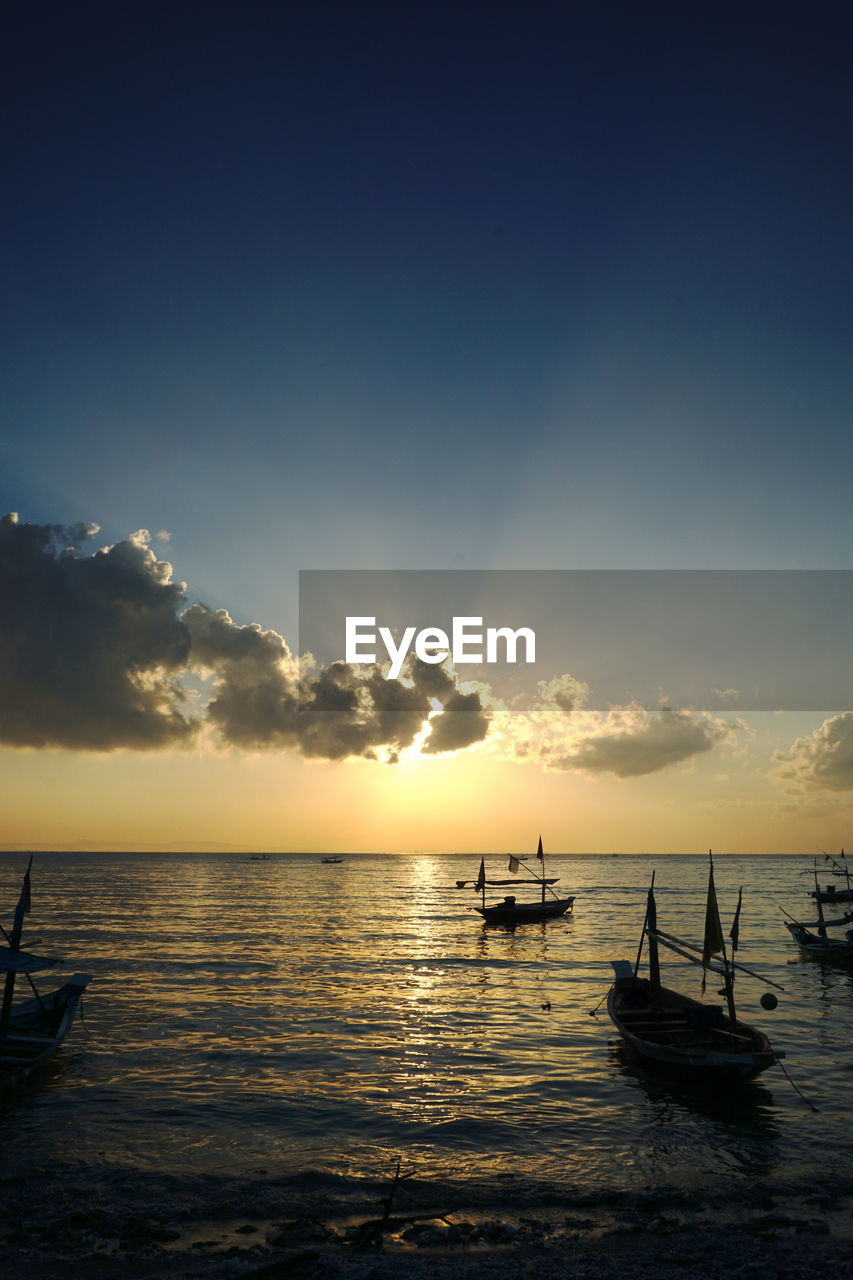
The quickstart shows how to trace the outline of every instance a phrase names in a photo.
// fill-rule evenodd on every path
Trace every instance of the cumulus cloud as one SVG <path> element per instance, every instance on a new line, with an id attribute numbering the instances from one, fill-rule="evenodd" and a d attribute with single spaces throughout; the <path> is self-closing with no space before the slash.
<path id="1" fill-rule="evenodd" d="M 664 708 L 652 713 L 632 703 L 603 713 L 587 709 L 588 686 L 568 673 L 542 683 L 525 710 L 500 705 L 485 686 L 460 682 L 454 670 L 410 656 L 398 678 L 389 680 L 380 668 L 339 662 L 320 668 L 292 653 L 282 636 L 255 623 L 239 626 L 227 613 L 188 600 L 185 584 L 172 581 L 172 565 L 156 556 L 145 529 L 111 546 L 89 550 L 98 527 L 24 524 L 7 515 L 0 523 L 0 742 L 15 746 L 105 750 L 118 748 L 161 749 L 194 744 L 205 731 L 224 749 L 296 752 L 307 758 L 338 760 L 357 757 L 395 762 L 407 748 L 433 755 L 479 747 L 505 759 L 523 760 L 546 769 L 637 777 L 685 762 L 722 743 L 742 727 L 699 711 Z M 783 764 L 791 775 L 836 790 L 853 784 L 853 716 L 836 718 L 810 740 L 797 742 Z M 201 694 L 189 693 L 190 676 L 203 678 Z"/>
<path id="2" fill-rule="evenodd" d="M 0 741 L 17 746 L 107 749 L 117 747 L 156 748 L 188 742 L 194 732 L 177 675 L 186 667 L 190 646 L 189 633 L 177 614 L 184 598 L 184 585 L 171 582 L 171 566 L 156 559 L 144 529 L 120 543 L 88 555 L 81 554 L 81 546 L 98 532 L 98 527 L 21 524 L 13 513 L 0 521 Z"/>
<path id="3" fill-rule="evenodd" d="M 808 737 L 797 738 L 787 752 L 777 751 L 773 754 L 774 773 L 791 790 L 821 790 L 834 792 L 853 790 L 853 712 L 848 711 L 828 718 Z"/>
<path id="4" fill-rule="evenodd" d="M 665 707 L 654 713 L 633 704 L 627 707 L 613 708 L 595 733 L 581 737 L 571 750 L 554 762 L 557 768 L 612 774 L 620 778 L 641 776 L 681 763 L 710 750 L 729 736 L 736 726 L 703 713 Z"/>
<path id="5" fill-rule="evenodd" d="M 528 712 L 497 717 L 493 749 L 507 758 L 534 762 L 549 770 L 566 770 L 628 778 L 650 774 L 687 761 L 714 748 L 745 728 L 741 721 L 727 722 L 701 710 L 663 708 L 653 712 L 635 703 L 610 708 L 607 713 L 585 709 L 588 686 L 568 674 L 547 682 L 540 682 L 537 699 Z"/>
<path id="6" fill-rule="evenodd" d="M 437 702 L 439 709 L 431 723 L 438 726 L 440 745 L 428 745 L 428 750 L 449 751 L 483 737 L 488 728 L 488 719 L 480 714 L 479 696 L 462 711 L 454 700 L 463 697 L 450 675 L 414 658 L 404 670 L 403 678 L 388 679 L 376 668 L 335 662 L 315 673 L 308 665 L 299 663 L 278 633 L 235 624 L 224 610 L 213 613 L 201 605 L 194 605 L 182 615 L 192 637 L 192 658 L 213 673 L 213 692 L 208 705 L 208 717 L 223 742 L 248 749 L 296 749 L 307 757 L 338 759 L 355 756 L 393 760 L 414 741 Z M 452 725 L 460 715 L 470 722 L 467 734 Z M 433 743 L 434 728 L 426 743 Z"/>
<path id="7" fill-rule="evenodd" d="M 98 531 L 98 527 L 20 524 L 15 514 L 0 519 L 0 742 L 16 746 L 106 750 L 118 748 L 154 749 L 192 744 L 207 726 L 223 746 L 252 750 L 295 750 L 308 757 L 338 760 L 355 756 L 396 760 L 431 721 L 423 749 L 433 753 L 460 749 L 484 738 L 490 726 L 478 693 L 463 692 L 450 672 L 412 658 L 399 679 L 387 679 L 377 668 L 335 663 L 317 672 L 294 656 L 278 632 L 234 623 L 226 611 L 188 603 L 185 584 L 172 582 L 172 566 L 154 555 L 145 529 L 112 546 L 89 553 L 86 544 Z M 207 702 L 190 698 L 183 678 L 197 672 L 209 681 Z"/>

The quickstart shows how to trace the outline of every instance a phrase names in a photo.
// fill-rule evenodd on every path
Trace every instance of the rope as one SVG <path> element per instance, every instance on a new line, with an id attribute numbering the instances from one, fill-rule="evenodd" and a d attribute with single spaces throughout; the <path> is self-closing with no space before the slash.
<path id="1" fill-rule="evenodd" d="M 599 1008 L 604 1004 L 609 994 L 609 989 L 600 1000 L 596 1006 L 592 1009 L 588 1011 L 589 1016 L 595 1017 Z"/>
<path id="2" fill-rule="evenodd" d="M 796 1093 L 813 1112 L 818 1112 L 818 1107 L 811 1102 L 801 1091 L 794 1082 L 781 1061 L 777 1057 L 777 1064 L 780 1068 Z"/>

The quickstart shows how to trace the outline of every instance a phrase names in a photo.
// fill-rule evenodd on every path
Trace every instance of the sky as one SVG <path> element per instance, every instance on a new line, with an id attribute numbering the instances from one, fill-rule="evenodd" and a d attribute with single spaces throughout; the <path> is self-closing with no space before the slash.
<path id="1" fill-rule="evenodd" d="M 841 573 L 838 599 L 792 591 L 789 627 L 768 636 L 748 608 L 750 572 L 850 570 L 853 268 L 849 13 L 845 6 L 546 4 L 524 6 L 186 4 L 21 6 L 8 18 L 2 58 L 3 280 L 0 415 L 0 848 L 522 851 L 585 851 L 838 853 L 853 817 L 853 714 L 844 665 L 848 581 Z M 517 571 L 532 591 L 542 571 L 734 571 L 744 575 L 726 608 L 727 642 L 713 702 L 705 656 L 669 612 L 657 628 L 658 705 L 650 697 L 649 650 L 628 607 L 604 647 L 570 644 L 566 610 L 540 595 L 540 658 L 521 684 L 497 671 L 409 659 L 400 673 L 300 651 L 299 573 L 321 570 Z M 820 707 L 780 694 L 776 705 L 748 706 L 743 683 L 765 675 L 770 666 L 820 680 Z"/>

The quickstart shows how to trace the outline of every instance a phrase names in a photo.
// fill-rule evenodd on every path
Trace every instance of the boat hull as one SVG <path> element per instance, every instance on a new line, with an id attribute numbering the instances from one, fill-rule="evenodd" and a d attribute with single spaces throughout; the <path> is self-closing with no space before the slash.
<path id="1" fill-rule="evenodd" d="M 823 888 L 819 888 L 811 892 L 810 896 L 823 903 L 840 902 L 849 902 L 853 901 L 853 888 L 836 889 L 834 885 L 828 885 Z"/>
<path id="2" fill-rule="evenodd" d="M 797 944 L 804 953 L 821 960 L 844 964 L 853 962 L 853 939 L 824 938 L 800 924 L 786 922 L 786 926 Z"/>
<path id="3" fill-rule="evenodd" d="M 689 1072 L 693 1075 L 749 1080 L 774 1064 L 779 1057 L 764 1034 L 739 1020 L 732 1024 L 721 1008 L 707 1005 L 666 988 L 662 988 L 660 1007 L 652 1007 L 648 982 L 632 978 L 617 978 L 608 994 L 607 1007 L 610 1018 L 627 1046 L 644 1061 L 657 1067 Z"/>
<path id="4" fill-rule="evenodd" d="M 491 906 L 472 908 L 481 915 L 487 924 L 509 924 L 532 923 L 558 917 L 571 911 L 575 896 L 564 899 L 557 899 L 544 903 L 502 903 Z"/>
<path id="5" fill-rule="evenodd" d="M 8 1088 L 33 1074 L 56 1053 L 71 1028 L 83 992 L 92 975 L 76 974 L 57 990 L 13 1006 L 7 1030 L 0 1038 L 0 1088 Z"/>

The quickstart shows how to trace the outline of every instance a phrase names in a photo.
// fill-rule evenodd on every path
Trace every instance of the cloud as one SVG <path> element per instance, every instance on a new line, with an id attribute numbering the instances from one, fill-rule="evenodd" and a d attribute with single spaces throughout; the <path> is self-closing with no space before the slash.
<path id="1" fill-rule="evenodd" d="M 190 648 L 189 633 L 177 614 L 184 599 L 184 585 L 171 582 L 171 565 L 157 560 L 149 545 L 149 535 L 143 529 L 125 541 L 84 556 L 79 548 L 98 532 L 98 527 L 21 524 L 13 513 L 0 521 L 0 741 L 16 746 L 103 749 L 122 747 L 153 749 L 185 743 L 194 735 L 185 693 L 175 678 L 185 668 Z"/>
<path id="2" fill-rule="evenodd" d="M 710 750 L 729 736 L 735 726 L 705 713 L 664 708 L 655 714 L 633 704 L 627 707 L 611 709 L 598 732 L 584 737 L 563 757 L 555 762 L 556 767 L 596 773 L 609 773 L 621 778 L 641 776 L 681 763 Z"/>
<path id="3" fill-rule="evenodd" d="M 464 693 L 454 692 L 443 705 L 442 709 L 430 722 L 430 733 L 422 748 L 425 753 L 437 753 L 464 749 L 484 739 L 489 731 L 490 718 L 483 706 L 479 692 Z"/>
<path id="4" fill-rule="evenodd" d="M 509 709 L 494 700 L 487 686 L 460 682 L 454 670 L 410 656 L 397 680 L 378 667 L 335 662 L 317 670 L 308 656 L 294 656 L 282 636 L 255 623 L 238 625 L 227 612 L 188 601 L 185 584 L 172 581 L 172 565 L 154 555 L 147 530 L 91 553 L 87 547 L 98 527 L 22 524 L 11 514 L 0 522 L 0 742 L 15 746 L 101 750 L 186 748 L 207 732 L 222 749 L 292 751 L 313 759 L 377 758 L 394 763 L 407 748 L 433 755 L 483 746 L 491 754 L 545 768 L 634 778 L 685 762 L 729 739 L 741 726 L 691 709 L 648 711 L 633 703 L 603 712 L 587 710 L 588 686 L 570 674 L 541 683 L 528 710 Z M 842 716 L 831 722 L 837 732 L 795 744 L 783 767 L 815 785 L 839 788 L 853 785 L 853 726 Z M 190 693 L 190 677 L 201 677 L 202 693 Z"/>
<path id="5" fill-rule="evenodd" d="M 250 749 L 297 749 L 306 757 L 336 759 L 351 757 L 384 758 L 393 763 L 414 742 L 437 703 L 439 709 L 430 721 L 430 732 L 421 749 L 430 753 L 456 750 L 484 738 L 490 725 L 477 694 L 462 694 L 449 672 L 412 657 L 399 679 L 386 679 L 380 669 L 336 662 L 314 674 L 307 663 L 298 663 L 279 634 L 256 626 L 236 626 L 224 610 L 212 613 L 202 605 L 194 605 L 182 615 L 192 637 L 192 660 L 213 672 L 213 691 L 207 715 L 223 743 Z"/>
<path id="6" fill-rule="evenodd" d="M 826 719 L 810 737 L 798 737 L 787 752 L 777 750 L 773 755 L 774 772 L 783 784 L 793 791 L 809 790 L 840 791 L 853 790 L 853 712 L 848 711 Z"/>
<path id="7" fill-rule="evenodd" d="M 492 750 L 505 758 L 533 762 L 548 770 L 566 770 L 628 778 L 650 774 L 687 761 L 714 748 L 745 728 L 741 721 L 727 722 L 701 710 L 663 708 L 653 713 L 635 703 L 610 708 L 606 714 L 583 707 L 588 693 L 587 686 L 568 674 L 547 682 L 540 682 L 536 701 L 527 713 L 496 715 Z"/>
<path id="8" fill-rule="evenodd" d="M 281 635 L 256 624 L 236 625 L 226 611 L 188 603 L 185 584 L 172 581 L 172 565 L 153 554 L 150 534 L 144 529 L 111 546 L 90 552 L 87 545 L 99 527 L 21 524 L 13 514 L 0 521 L 0 742 L 14 746 L 100 750 L 190 747 L 208 727 L 222 746 L 250 750 L 294 750 L 307 757 L 338 760 L 350 757 L 397 759 L 431 721 L 423 749 L 432 754 L 460 749 L 484 738 L 490 726 L 478 694 L 464 693 L 451 673 L 413 658 L 397 681 L 375 668 L 336 663 L 318 671 L 294 657 Z M 205 679 L 206 698 L 190 696 L 186 678 L 197 673 Z"/>

